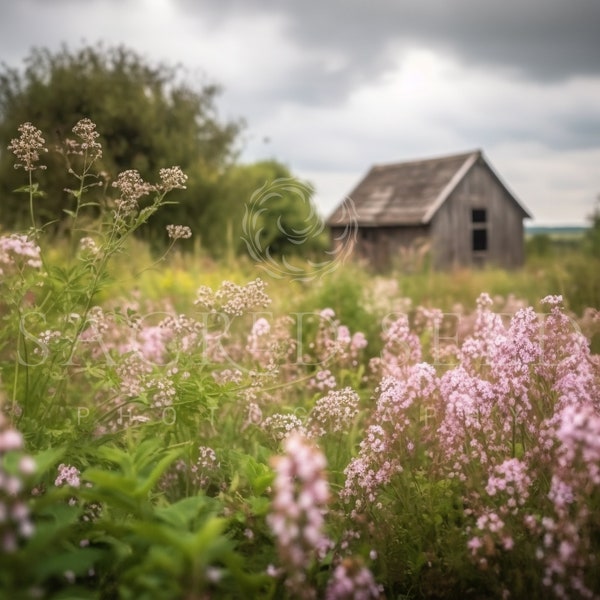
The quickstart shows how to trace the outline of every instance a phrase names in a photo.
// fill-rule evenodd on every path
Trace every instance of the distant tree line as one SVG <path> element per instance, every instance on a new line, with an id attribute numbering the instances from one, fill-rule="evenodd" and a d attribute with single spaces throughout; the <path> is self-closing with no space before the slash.
<path id="1" fill-rule="evenodd" d="M 169 222 L 190 225 L 204 249 L 216 257 L 245 251 L 243 218 L 253 194 L 267 183 L 280 179 L 292 179 L 292 174 L 286 166 L 274 160 L 247 165 L 237 163 L 243 121 L 224 121 L 219 118 L 216 103 L 220 88 L 212 83 L 193 84 L 188 82 L 181 67 L 150 64 L 137 53 L 124 47 L 89 46 L 73 51 L 64 46 L 54 53 L 46 49 L 33 49 L 20 69 L 2 64 L 0 71 L 0 227 L 8 231 L 28 224 L 27 208 L 19 195 L 12 192 L 24 184 L 22 171 L 14 171 L 12 156 L 6 149 L 21 123 L 29 121 L 43 131 L 49 147 L 60 147 L 71 134 L 71 128 L 85 116 L 96 123 L 103 149 L 101 169 L 113 177 L 125 169 L 137 169 L 146 181 L 155 181 L 159 168 L 179 165 L 188 176 L 187 189 L 177 192 L 177 203 L 155 215 L 143 235 L 156 248 L 167 242 L 165 227 Z M 311 187 L 305 182 L 298 182 L 304 198 L 282 187 L 269 208 L 260 212 L 260 235 L 268 237 L 258 245 L 267 246 L 274 252 L 299 253 L 318 249 L 326 243 L 324 235 L 309 237 L 303 245 L 295 246 L 285 232 L 309 228 L 318 232 L 319 218 L 312 208 Z M 36 209 L 55 235 L 60 235 L 64 224 L 59 218 L 74 200 L 64 189 L 74 185 L 65 168 L 64 157 L 57 153 L 48 153 L 44 158 L 48 168 L 35 174 L 47 194 Z M 100 185 L 95 194 L 105 193 Z"/>
<path id="2" fill-rule="evenodd" d="M 533 228 L 526 239 L 527 256 L 532 257 L 548 258 L 561 255 L 568 251 L 600 260 L 600 196 L 598 196 L 593 212 L 588 217 L 588 225 L 579 227 Z"/>
<path id="3" fill-rule="evenodd" d="M 595 257 L 600 259 L 600 194 L 597 198 L 595 207 L 593 213 L 589 216 L 590 228 L 586 231 L 585 240 L 586 249 Z"/>

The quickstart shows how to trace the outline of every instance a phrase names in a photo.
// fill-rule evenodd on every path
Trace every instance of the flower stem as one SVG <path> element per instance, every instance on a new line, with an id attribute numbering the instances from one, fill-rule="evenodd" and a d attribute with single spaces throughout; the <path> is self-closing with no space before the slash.
<path id="1" fill-rule="evenodd" d="M 34 232 L 36 231 L 35 216 L 34 217 L 33 199 L 34 196 L 33 191 L 33 184 L 32 171 L 30 170 L 28 171 L 29 179 L 29 208 L 32 225 Z"/>

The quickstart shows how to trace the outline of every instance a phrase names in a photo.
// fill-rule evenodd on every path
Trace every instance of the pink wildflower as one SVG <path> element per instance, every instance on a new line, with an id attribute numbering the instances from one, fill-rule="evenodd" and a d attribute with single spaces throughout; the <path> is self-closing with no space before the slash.
<path id="1" fill-rule="evenodd" d="M 410 409 L 418 402 L 434 395 L 437 389 L 437 381 L 433 367 L 422 363 L 406 367 L 405 378 L 385 377 L 378 388 L 378 396 L 375 410 L 371 416 L 371 423 L 367 428 L 357 456 L 349 463 L 344 472 L 346 476 L 345 485 L 339 496 L 347 502 L 353 502 L 352 515 L 361 512 L 365 507 L 365 503 L 375 503 L 381 487 L 388 484 L 394 475 L 403 471 L 402 459 L 407 457 L 406 449 L 411 446 L 414 451 L 414 442 L 411 438 L 411 428 L 414 424 Z"/>
<path id="2" fill-rule="evenodd" d="M 382 335 L 384 346 L 379 357 L 372 359 L 370 366 L 371 370 L 380 377 L 391 376 L 401 379 L 410 368 L 422 360 L 422 351 L 420 341 L 417 335 L 410 331 L 408 317 L 403 314 L 389 324 Z"/>
<path id="3" fill-rule="evenodd" d="M 22 273 L 25 267 L 35 269 L 42 268 L 41 251 L 38 245 L 23 234 L 11 234 L 0 237 L 0 275 L 7 275 L 15 273 Z"/>
<path id="4" fill-rule="evenodd" d="M 286 584 L 289 590 L 299 598 L 316 598 L 316 593 L 306 580 L 306 572 L 313 560 L 323 555 L 332 543 L 323 534 L 324 516 L 330 495 L 325 473 L 326 461 L 324 455 L 300 434 L 289 435 L 284 444 L 285 455 L 274 459 L 275 474 L 273 503 L 267 521 L 275 537 L 280 562 L 286 573 Z"/>
<path id="5" fill-rule="evenodd" d="M 58 468 L 58 475 L 55 480 L 55 486 L 60 487 L 64 485 L 69 485 L 69 486 L 78 488 L 80 485 L 80 471 L 76 467 L 68 465 L 61 463 Z"/>
<path id="6" fill-rule="evenodd" d="M 325 598 L 328 600 L 371 600 L 381 597 L 382 590 L 376 583 L 370 570 L 359 561 L 355 559 L 349 558 L 341 562 L 335 569 L 328 583 Z"/>
<path id="7" fill-rule="evenodd" d="M 35 471 L 35 463 L 32 458 L 26 455 L 21 455 L 16 470 L 7 468 L 7 463 L 4 459 L 6 454 L 23 451 L 23 439 L 20 433 L 11 427 L 5 416 L 0 411 L 0 554 L 13 552 L 17 550 L 21 539 L 30 537 L 34 531 L 34 526 L 30 516 L 28 505 L 24 495 L 27 477 Z"/>

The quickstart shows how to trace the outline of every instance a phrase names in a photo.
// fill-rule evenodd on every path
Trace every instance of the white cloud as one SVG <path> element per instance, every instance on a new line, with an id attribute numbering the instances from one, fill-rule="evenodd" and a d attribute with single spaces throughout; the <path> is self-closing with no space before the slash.
<path id="1" fill-rule="evenodd" d="M 575 78 L 562 84 L 555 82 L 540 83 L 523 81 L 514 72 L 497 73 L 466 67 L 450 57 L 443 57 L 426 49 L 403 50 L 394 68 L 375 81 L 355 90 L 340 107 L 313 106 L 290 102 L 282 104 L 271 115 L 254 123 L 256 129 L 272 137 L 275 154 L 294 167 L 297 173 L 311 179 L 317 187 L 317 201 L 322 214 L 328 214 L 373 163 L 403 160 L 482 148 L 500 175 L 534 215 L 534 222 L 549 224 L 565 223 L 584 224 L 600 185 L 596 167 L 600 152 L 600 140 L 595 148 L 570 148 L 568 143 L 581 134 L 573 124 L 579 120 L 600 123 L 600 109 L 593 99 L 600 97 L 600 79 Z M 265 149 L 255 144 L 247 154 L 259 156 Z"/>
<path id="2" fill-rule="evenodd" d="M 533 223 L 544 225 L 588 225 L 587 218 L 593 211 L 596 199 L 600 191 L 600 173 L 597 168 L 600 163 L 600 148 L 589 150 L 564 150 L 542 146 L 536 143 L 525 142 L 521 144 L 505 144 L 492 148 L 491 159 L 495 168 L 513 190 L 523 201 L 534 217 Z"/>

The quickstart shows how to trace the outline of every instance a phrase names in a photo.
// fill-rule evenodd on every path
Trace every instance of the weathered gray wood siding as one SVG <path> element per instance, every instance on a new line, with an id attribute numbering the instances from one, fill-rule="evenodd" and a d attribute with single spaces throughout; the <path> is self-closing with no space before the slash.
<path id="1" fill-rule="evenodd" d="M 356 240 L 353 251 L 353 255 L 356 259 L 364 261 L 371 268 L 379 269 L 397 265 L 408 260 L 410 253 L 429 241 L 429 226 L 399 226 L 359 227 L 357 233 Z M 334 240 L 343 233 L 343 229 L 332 227 L 331 233 Z"/>
<path id="2" fill-rule="evenodd" d="M 429 226 L 386 226 L 376 228 L 368 238 L 363 242 L 371 258 L 373 265 L 378 268 L 385 268 L 391 266 L 397 266 L 411 262 L 411 253 L 415 252 L 418 248 L 429 241 Z M 363 234 L 368 232 L 359 230 L 359 238 Z"/>
<path id="3" fill-rule="evenodd" d="M 479 160 L 472 168 L 431 219 L 432 251 L 433 264 L 437 268 L 448 268 L 456 266 L 480 266 L 484 264 L 495 265 L 507 268 L 514 268 L 522 265 L 524 260 L 523 236 L 523 211 L 513 200 L 486 164 Z M 486 210 L 487 251 L 478 253 L 473 251 L 473 232 L 472 209 L 482 209 Z"/>

